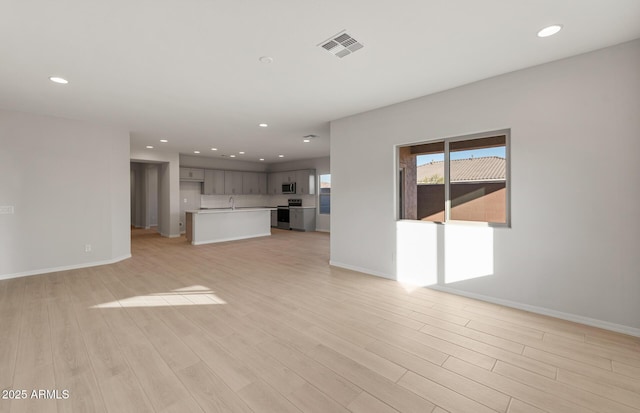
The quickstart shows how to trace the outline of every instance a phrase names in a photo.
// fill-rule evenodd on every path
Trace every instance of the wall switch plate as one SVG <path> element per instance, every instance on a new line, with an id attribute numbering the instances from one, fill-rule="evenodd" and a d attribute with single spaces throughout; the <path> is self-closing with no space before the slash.
<path id="1" fill-rule="evenodd" d="M 14 206 L 0 206 L 0 214 L 14 214 Z"/>
<path id="2" fill-rule="evenodd" d="M 85 252 L 91 252 L 92 248 L 91 244 L 85 244 Z"/>

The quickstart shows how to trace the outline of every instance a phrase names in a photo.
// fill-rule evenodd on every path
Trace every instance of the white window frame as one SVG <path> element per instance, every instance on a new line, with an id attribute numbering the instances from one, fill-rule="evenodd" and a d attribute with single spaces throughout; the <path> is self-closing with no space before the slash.
<path id="1" fill-rule="evenodd" d="M 427 141 L 422 141 L 410 144 L 398 145 L 396 148 L 396 170 L 399 170 L 399 148 L 439 142 L 444 142 L 444 171 L 445 207 L 444 211 L 445 219 L 443 223 L 435 222 L 438 224 L 453 224 L 476 225 L 486 226 L 500 228 L 511 228 L 511 151 L 510 149 L 511 133 L 510 129 L 503 129 L 494 131 L 478 133 L 469 135 L 435 139 Z M 481 221 L 451 220 L 450 157 L 450 143 L 455 142 L 485 138 L 493 137 L 495 136 L 505 136 L 505 177 L 506 199 L 505 212 L 506 216 L 505 223 L 501 223 Z M 401 204 L 405 201 L 401 199 L 400 190 L 395 191 L 397 199 L 396 205 L 398 209 L 396 216 L 399 220 Z M 396 189 L 399 189 L 401 184 L 397 175 L 396 178 Z"/>
<path id="2" fill-rule="evenodd" d="M 318 215 L 331 215 L 331 212 L 321 212 L 321 207 L 320 200 L 322 196 L 328 196 L 329 198 L 329 202 L 330 208 L 329 208 L 331 211 L 331 191 L 327 194 L 322 194 L 321 181 L 322 176 L 326 176 L 327 175 L 331 176 L 331 173 L 326 173 L 324 174 L 318 174 L 318 187 L 317 185 L 318 191 Z"/>

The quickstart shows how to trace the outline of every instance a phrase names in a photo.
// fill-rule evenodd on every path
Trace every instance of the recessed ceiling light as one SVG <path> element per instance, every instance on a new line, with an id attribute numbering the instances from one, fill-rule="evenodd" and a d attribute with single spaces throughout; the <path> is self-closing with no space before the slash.
<path id="1" fill-rule="evenodd" d="M 258 159 L 261 161 L 262 161 L 266 160 L 263 158 Z"/>
<path id="2" fill-rule="evenodd" d="M 211 148 L 211 151 L 216 151 L 219 149 L 215 148 Z"/>
<path id="3" fill-rule="evenodd" d="M 268 124 L 264 123 L 260 123 L 259 126 L 264 128 L 268 127 Z"/>
<path id="4" fill-rule="evenodd" d="M 165 143 L 167 143 L 169 141 L 165 139 L 161 139 L 160 142 Z"/>
<path id="5" fill-rule="evenodd" d="M 231 155 L 229 155 L 229 157 L 234 158 L 237 156 L 233 154 Z"/>
<path id="6" fill-rule="evenodd" d="M 244 151 L 240 151 L 239 154 L 241 154 L 241 155 L 246 153 Z"/>
<path id="7" fill-rule="evenodd" d="M 261 56 L 259 59 L 260 62 L 265 64 L 269 64 L 273 62 L 275 60 L 272 57 L 268 56 Z"/>
<path id="8" fill-rule="evenodd" d="M 305 143 L 309 143 L 310 141 L 310 139 L 303 139 L 304 144 Z"/>
<path id="9" fill-rule="evenodd" d="M 195 155 L 196 154 L 199 154 L 201 152 L 197 150 L 194 150 Z"/>
<path id="10" fill-rule="evenodd" d="M 279 155 L 277 156 L 281 158 L 282 158 L 285 156 L 281 154 Z"/>
<path id="11" fill-rule="evenodd" d="M 146 148 L 149 149 L 153 149 L 154 147 L 150 145 L 147 145 Z"/>
<path id="12" fill-rule="evenodd" d="M 563 26 L 561 25 L 551 25 L 540 30 L 537 34 L 537 36 L 542 38 L 551 36 L 557 33 L 561 30 Z"/>
<path id="13" fill-rule="evenodd" d="M 52 76 L 48 78 L 53 82 L 60 84 L 67 84 L 69 83 L 68 80 L 65 79 L 60 77 Z"/>

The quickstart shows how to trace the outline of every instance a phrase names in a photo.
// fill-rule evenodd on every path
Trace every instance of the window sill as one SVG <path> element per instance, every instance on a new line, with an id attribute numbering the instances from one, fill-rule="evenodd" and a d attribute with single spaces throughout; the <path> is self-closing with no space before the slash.
<path id="1" fill-rule="evenodd" d="M 457 226 L 482 227 L 499 228 L 511 228 L 510 224 L 502 223 L 479 222 L 475 221 L 470 221 L 452 220 L 445 222 L 432 221 L 428 221 L 408 219 L 397 219 L 396 222 L 413 222 L 418 224 L 437 225 L 441 225 L 446 226 L 450 225 Z"/>

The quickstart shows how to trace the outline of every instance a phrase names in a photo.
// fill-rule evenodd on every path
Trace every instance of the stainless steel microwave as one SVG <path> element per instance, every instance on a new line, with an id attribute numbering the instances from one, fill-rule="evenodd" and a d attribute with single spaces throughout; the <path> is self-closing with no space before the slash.
<path id="1" fill-rule="evenodd" d="M 283 184 L 282 185 L 282 193 L 285 194 L 295 194 L 296 192 L 296 183 L 285 183 Z"/>

